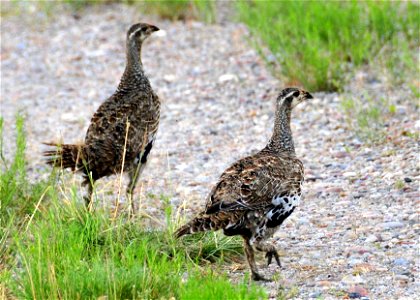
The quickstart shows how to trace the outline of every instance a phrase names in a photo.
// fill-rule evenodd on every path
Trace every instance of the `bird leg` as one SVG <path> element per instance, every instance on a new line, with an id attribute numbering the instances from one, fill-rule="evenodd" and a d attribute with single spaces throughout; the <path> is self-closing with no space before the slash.
<path id="1" fill-rule="evenodd" d="M 127 193 L 129 200 L 131 204 L 132 214 L 135 210 L 135 206 L 132 198 L 133 192 L 140 176 L 142 173 L 146 165 L 148 156 L 152 148 L 153 144 L 153 139 L 147 143 L 147 144 L 141 151 L 141 152 L 137 154 L 136 158 L 134 161 L 134 167 L 129 173 L 130 180 L 129 184 L 127 188 Z M 143 145 L 145 145 L 147 140 L 148 135 L 147 130 L 144 134 Z"/>
<path id="2" fill-rule="evenodd" d="M 84 184 L 87 184 L 88 186 L 88 195 L 84 197 L 85 203 L 85 205 L 88 211 L 92 211 L 93 205 L 93 188 L 94 182 L 92 181 L 91 183 L 90 178 L 89 178 L 85 180 Z"/>
<path id="3" fill-rule="evenodd" d="M 272 261 L 273 256 L 274 257 L 277 263 L 280 268 L 282 267 L 280 261 L 280 259 L 278 253 L 275 248 L 274 245 L 262 242 L 260 242 L 256 245 L 256 249 L 263 252 L 266 252 L 267 264 L 268 267 L 271 263 Z"/>
<path id="4" fill-rule="evenodd" d="M 146 165 L 139 162 L 140 163 L 136 164 L 134 168 L 128 173 L 129 177 L 130 180 L 126 191 L 128 198 L 129 204 L 130 202 L 132 212 L 130 213 L 134 213 L 135 209 L 135 205 L 133 199 L 133 193 L 142 172 Z"/>
<path id="5" fill-rule="evenodd" d="M 248 239 L 245 238 L 244 241 L 244 248 L 247 258 L 247 260 L 251 269 L 252 275 L 252 279 L 256 281 L 268 281 L 268 280 L 259 274 L 257 270 L 257 266 L 255 262 L 254 253 L 254 251 Z"/>

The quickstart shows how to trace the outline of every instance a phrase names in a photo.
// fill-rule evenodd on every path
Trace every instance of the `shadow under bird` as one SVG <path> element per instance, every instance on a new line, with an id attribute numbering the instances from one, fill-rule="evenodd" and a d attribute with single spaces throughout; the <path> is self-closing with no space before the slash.
<path id="1" fill-rule="evenodd" d="M 158 97 L 154 92 L 148 79 L 145 74 L 141 58 L 142 42 L 154 32 L 160 30 L 156 26 L 143 23 L 139 23 L 131 26 L 127 33 L 126 42 L 126 67 L 117 89 L 112 96 L 102 103 L 93 116 L 85 137 L 84 143 L 79 145 L 75 144 L 46 143 L 47 145 L 57 147 L 57 149 L 43 152 L 48 159 L 47 163 L 55 167 L 68 168 L 84 173 L 84 185 L 88 185 L 88 195 L 85 199 L 88 207 L 92 204 L 93 188 L 94 182 L 100 178 L 114 174 L 119 174 L 122 170 L 128 174 L 130 181 L 126 190 L 133 208 L 132 194 L 140 175 L 144 168 L 155 139 L 160 117 L 160 102 Z"/>
<path id="2" fill-rule="evenodd" d="M 268 280 L 261 276 L 258 272 L 254 257 L 254 249 L 265 252 L 268 266 L 274 258 L 281 268 L 279 256 L 273 244 L 267 242 L 283 222 L 296 208 L 301 197 L 304 178 L 304 168 L 302 163 L 296 156 L 290 125 L 291 113 L 293 108 L 300 103 L 313 98 L 308 92 L 295 88 L 287 88 L 282 90 L 277 99 L 274 129 L 272 136 L 265 148 L 254 155 L 240 159 L 223 172 L 218 182 L 210 192 L 204 211 L 188 223 L 177 230 L 176 234 L 178 238 L 184 235 L 198 232 L 223 229 L 224 234 L 228 236 L 239 235 L 244 239 L 244 249 L 254 280 Z"/>

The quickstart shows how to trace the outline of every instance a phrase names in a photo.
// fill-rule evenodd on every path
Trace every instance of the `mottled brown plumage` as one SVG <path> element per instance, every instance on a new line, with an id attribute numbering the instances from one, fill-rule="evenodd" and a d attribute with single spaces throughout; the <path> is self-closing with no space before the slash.
<path id="1" fill-rule="evenodd" d="M 251 270 L 253 279 L 258 280 L 264 279 L 258 272 L 254 257 L 254 246 L 257 250 L 266 252 L 269 265 L 273 256 L 280 267 L 280 262 L 277 252 L 272 244 L 268 244 L 266 240 L 272 236 L 282 223 L 293 211 L 298 204 L 302 192 L 301 188 L 304 178 L 304 166 L 296 156 L 290 126 L 291 111 L 299 103 L 312 97 L 308 92 L 294 88 L 287 88 L 282 91 L 277 100 L 275 124 L 272 137 L 266 147 L 256 154 L 239 160 L 223 172 L 218 182 L 209 194 L 205 208 L 198 216 L 177 231 L 177 237 L 196 232 L 223 229 L 225 235 L 241 235 L 244 239 L 244 247 Z"/>
<path id="2" fill-rule="evenodd" d="M 126 192 L 131 196 L 140 174 L 144 167 L 156 136 L 160 115 L 160 102 L 157 95 L 153 91 L 149 81 L 144 72 L 141 60 L 141 50 L 143 41 L 155 31 L 159 30 L 156 26 L 140 23 L 132 26 L 127 32 L 126 53 L 126 67 L 118 87 L 114 94 L 103 103 L 94 114 L 82 145 L 47 143 L 52 146 L 58 146 L 58 149 L 44 152 L 45 156 L 49 157 L 47 163 L 55 166 L 79 171 L 85 174 L 84 184 L 89 185 L 89 195 L 87 199 L 87 205 L 91 204 L 93 184 L 97 179 L 114 174 L 120 173 L 123 167 L 130 177 L 130 182 Z"/>

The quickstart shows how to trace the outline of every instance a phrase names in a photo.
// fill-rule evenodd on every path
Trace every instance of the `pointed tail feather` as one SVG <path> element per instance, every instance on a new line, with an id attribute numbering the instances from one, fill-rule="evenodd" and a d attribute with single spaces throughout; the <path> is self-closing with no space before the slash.
<path id="1" fill-rule="evenodd" d="M 178 229 L 175 233 L 176 238 L 180 238 L 181 236 L 198 232 L 201 232 L 221 229 L 223 226 L 225 222 L 221 220 L 217 219 L 218 218 L 214 215 L 202 215 L 198 217 L 197 217 L 189 222 Z"/>
<path id="2" fill-rule="evenodd" d="M 64 169 L 66 168 L 70 168 L 73 170 L 83 167 L 83 145 L 67 144 L 47 143 L 43 143 L 46 145 L 56 147 L 56 150 L 51 150 L 43 152 L 43 156 L 47 157 L 48 159 L 46 163 L 55 167 L 59 167 Z"/>

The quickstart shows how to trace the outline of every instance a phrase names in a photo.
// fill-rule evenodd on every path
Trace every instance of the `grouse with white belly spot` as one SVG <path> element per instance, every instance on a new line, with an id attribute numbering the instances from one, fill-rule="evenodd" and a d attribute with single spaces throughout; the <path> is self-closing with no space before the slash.
<path id="1" fill-rule="evenodd" d="M 256 154 L 241 159 L 224 171 L 218 182 L 213 188 L 208 197 L 205 210 L 190 222 L 180 228 L 176 233 L 177 237 L 197 232 L 223 229 L 225 236 L 240 235 L 244 240 L 244 247 L 254 280 L 266 280 L 258 272 L 254 257 L 254 249 L 265 252 L 269 265 L 274 257 L 278 265 L 281 266 L 279 257 L 274 245 L 267 243 L 267 239 L 271 237 L 283 222 L 294 210 L 298 204 L 302 193 L 301 187 L 304 179 L 304 168 L 302 163 L 296 156 L 290 125 L 291 111 L 298 104 L 313 97 L 307 92 L 296 88 L 285 88 L 277 98 L 274 130 L 271 138 L 266 147 Z"/>
<path id="2" fill-rule="evenodd" d="M 103 177 L 120 173 L 122 169 L 129 175 L 130 180 L 127 191 L 134 209 L 134 204 L 131 197 L 139 177 L 145 165 L 154 142 L 160 119 L 160 102 L 144 72 L 141 56 L 142 45 L 143 41 L 160 28 L 153 25 L 143 23 L 139 23 L 131 26 L 127 33 L 126 42 L 126 67 L 117 89 L 113 95 L 103 102 L 93 116 L 85 137 L 84 143 L 80 145 L 70 144 L 46 143 L 47 145 L 56 146 L 58 149 L 44 152 L 49 159 L 47 163 L 56 167 L 67 168 L 83 172 L 85 177 L 84 184 L 89 186 L 89 194 L 85 201 L 88 208 L 92 202 L 93 186 L 94 182 Z"/>

